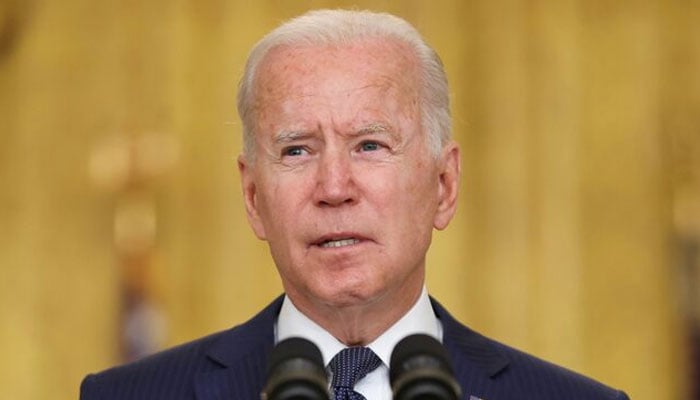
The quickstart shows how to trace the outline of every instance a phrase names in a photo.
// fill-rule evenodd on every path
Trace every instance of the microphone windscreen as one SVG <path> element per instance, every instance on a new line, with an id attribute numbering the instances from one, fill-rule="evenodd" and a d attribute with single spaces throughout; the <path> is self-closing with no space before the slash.
<path id="1" fill-rule="evenodd" d="M 395 347 L 391 355 L 390 368 L 390 381 L 394 395 L 394 399 L 403 400 L 423 399 L 428 400 L 457 400 L 462 392 L 454 377 L 448 353 L 442 344 L 431 336 L 423 334 L 415 334 L 402 339 Z"/>
<path id="2" fill-rule="evenodd" d="M 327 378 L 321 353 L 317 346 L 308 340 L 301 338 L 295 337 L 283 340 L 274 347 L 268 359 L 267 376 L 267 381 L 261 397 L 267 400 L 329 400 Z"/>
<path id="3" fill-rule="evenodd" d="M 268 375 L 282 363 L 291 359 L 299 358 L 307 360 L 316 365 L 323 366 L 322 354 L 317 346 L 309 340 L 298 337 L 293 337 L 281 341 L 275 346 L 270 354 L 267 371 Z"/>

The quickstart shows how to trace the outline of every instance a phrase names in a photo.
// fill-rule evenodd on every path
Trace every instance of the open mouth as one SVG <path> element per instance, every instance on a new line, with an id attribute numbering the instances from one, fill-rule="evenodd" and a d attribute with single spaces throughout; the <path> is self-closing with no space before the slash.
<path id="1" fill-rule="evenodd" d="M 354 238 L 342 238 L 344 239 L 330 240 L 325 240 L 318 245 L 322 248 L 336 248 L 353 245 L 359 243 L 361 240 Z"/>
<path id="2" fill-rule="evenodd" d="M 329 249 L 341 247 L 350 246 L 360 243 L 360 239 L 353 237 L 343 237 L 345 238 L 334 239 L 336 238 L 331 239 L 329 238 L 323 239 L 317 242 L 316 245 L 324 249 Z"/>

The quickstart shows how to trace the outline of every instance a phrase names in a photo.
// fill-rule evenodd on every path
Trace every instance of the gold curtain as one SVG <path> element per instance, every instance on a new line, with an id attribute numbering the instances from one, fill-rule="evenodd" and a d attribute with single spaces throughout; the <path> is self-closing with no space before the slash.
<path id="1" fill-rule="evenodd" d="M 119 362 L 125 284 L 144 294 L 163 323 L 159 346 L 169 346 L 243 321 L 281 292 L 280 284 L 265 245 L 254 238 L 245 221 L 235 161 L 240 147 L 240 128 L 234 106 L 235 88 L 248 50 L 262 35 L 283 20 L 311 8 L 352 6 L 393 12 L 414 23 L 443 57 L 451 84 L 455 137 L 462 144 L 464 174 L 458 214 L 448 230 L 436 234 L 429 258 L 428 288 L 460 319 L 481 332 L 626 390 L 635 399 L 684 399 L 688 395 L 689 373 L 681 279 L 673 253 L 679 217 L 671 212 L 682 192 L 685 203 L 700 202 L 700 3 L 685 1 L 514 1 L 297 1 L 155 0 L 151 1 L 7 0 L 0 4 L 0 348 L 0 397 L 18 399 L 76 398 L 81 376 Z M 688 211 L 679 218 L 684 226 L 698 224 L 698 213 Z"/>

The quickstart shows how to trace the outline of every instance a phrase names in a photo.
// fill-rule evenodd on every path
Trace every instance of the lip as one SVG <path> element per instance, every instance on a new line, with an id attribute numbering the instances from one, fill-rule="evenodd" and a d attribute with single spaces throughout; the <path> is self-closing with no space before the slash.
<path id="1" fill-rule="evenodd" d="M 323 247 L 322 244 L 332 241 L 337 241 L 355 239 L 357 242 L 348 246 L 353 246 L 361 243 L 370 240 L 370 239 L 363 235 L 355 232 L 340 232 L 338 233 L 332 233 L 323 235 L 319 237 L 310 243 L 310 247 L 314 247 L 326 249 L 332 249 L 337 247 Z M 347 246 L 341 246 L 344 247 L 349 247 Z"/>

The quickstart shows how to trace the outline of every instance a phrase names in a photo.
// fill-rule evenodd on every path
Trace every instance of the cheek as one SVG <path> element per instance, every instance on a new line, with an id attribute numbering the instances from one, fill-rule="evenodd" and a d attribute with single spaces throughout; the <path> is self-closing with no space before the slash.
<path id="1" fill-rule="evenodd" d="M 388 175 L 374 175 L 373 180 L 374 184 L 371 190 L 374 199 L 373 204 L 383 227 L 394 239 L 412 246 L 424 241 L 426 231 L 422 227 L 432 230 L 436 199 L 436 184 L 433 179 L 429 178 L 425 170 L 415 169 L 416 166 L 403 169 L 394 174 Z"/>
<path id="2" fill-rule="evenodd" d="M 437 179 L 432 172 L 434 168 L 431 163 L 423 162 L 417 162 L 401 170 L 401 174 L 397 180 L 400 186 L 397 191 L 403 196 L 403 202 L 418 204 L 422 205 L 421 210 L 428 208 L 432 205 L 437 195 Z"/>
<path id="3" fill-rule="evenodd" d="M 273 181 L 266 181 L 261 189 L 258 193 L 258 201 L 262 222 L 268 235 L 268 240 L 274 241 L 275 237 L 280 235 L 281 229 L 288 224 L 284 221 L 289 217 L 284 213 L 287 208 L 280 204 L 281 200 L 285 198 L 282 194 L 284 191 L 279 182 Z"/>
<path id="4" fill-rule="evenodd" d="M 416 168 L 411 171 L 406 170 L 406 175 L 402 180 L 403 184 L 397 189 L 398 195 L 393 206 L 397 208 L 402 215 L 396 217 L 401 219 L 399 220 L 405 221 L 404 230 L 412 230 L 419 236 L 424 235 L 423 228 L 432 231 L 433 219 L 437 210 L 438 189 L 439 187 L 437 179 L 430 172 L 430 165 L 420 164 L 416 164 Z"/>
<path id="5" fill-rule="evenodd" d="M 306 222 L 303 212 L 309 201 L 309 185 L 303 183 L 310 181 L 304 176 L 277 176 L 265 181 L 264 186 L 259 192 L 259 202 L 261 209 L 261 218 L 268 236 L 268 241 L 279 243 L 290 240 L 292 235 L 299 230 Z"/>

